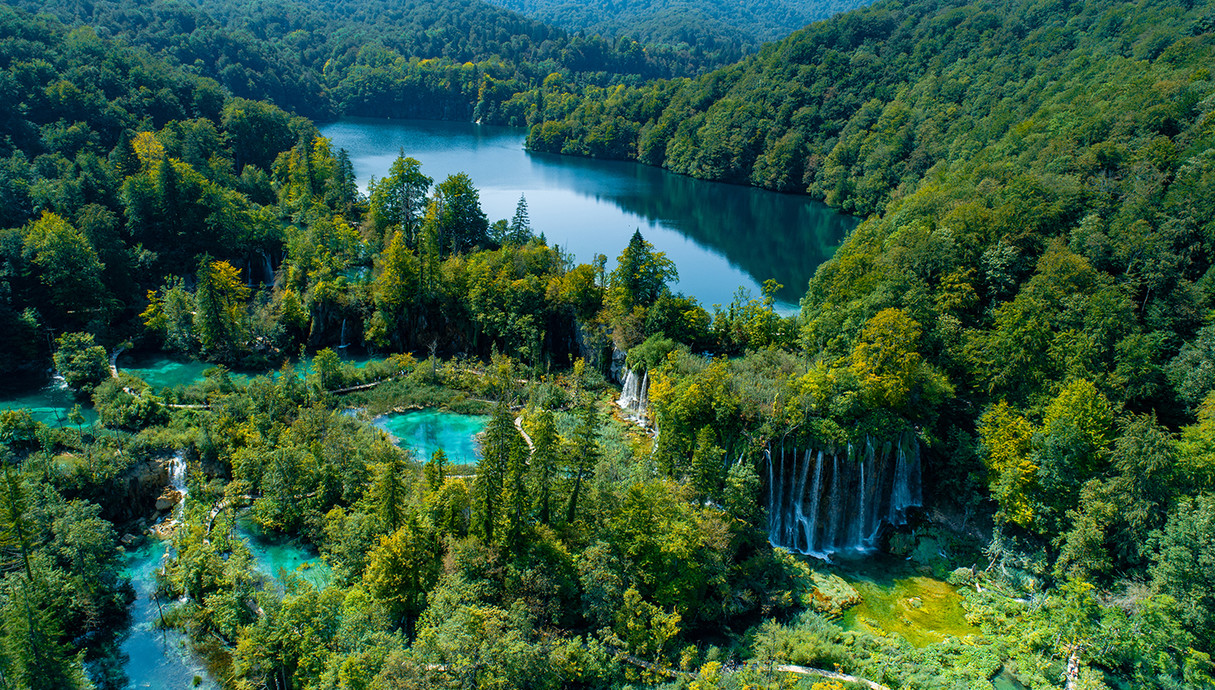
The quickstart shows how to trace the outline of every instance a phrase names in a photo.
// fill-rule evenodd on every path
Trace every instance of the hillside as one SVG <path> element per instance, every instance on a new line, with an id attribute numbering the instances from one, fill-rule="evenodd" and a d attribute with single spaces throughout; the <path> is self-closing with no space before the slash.
<path id="1" fill-rule="evenodd" d="M 604 3 L 588 2 L 581 0 L 491 0 L 494 4 L 569 30 L 595 33 L 606 36 L 628 36 L 645 44 L 687 45 L 704 54 L 736 59 L 755 51 L 761 43 L 778 40 L 814 21 L 821 20 L 864 4 L 855 0 L 768 0 L 753 3 L 731 2 L 707 2 L 696 0 L 616 0 Z"/>
<path id="2" fill-rule="evenodd" d="M 96 29 L 0 6 L 0 374 L 32 383 L 0 407 L 0 685 L 17 689 L 127 688 L 131 666 L 201 649 L 234 687 L 312 690 L 470 688 L 843 689 L 843 684 L 930 690 L 995 687 L 1200 689 L 1215 682 L 1215 90 L 1212 4 L 890 1 L 816 24 L 738 64 L 697 78 L 645 81 L 639 72 L 595 71 L 620 59 L 663 68 L 634 43 L 526 36 L 530 23 L 477 34 L 477 5 L 435 4 L 459 29 L 432 35 L 439 58 L 406 58 L 429 34 L 392 35 L 413 20 L 380 3 L 385 28 L 325 0 L 308 7 L 271 4 L 247 21 L 240 3 L 215 3 L 213 15 L 176 3 L 104 5 L 113 23 Z M 404 151 L 362 195 L 349 160 L 306 119 L 197 72 L 324 110 L 531 122 L 530 145 L 575 154 L 634 158 L 689 173 L 813 195 L 867 217 L 811 279 L 798 316 L 774 311 L 774 283 L 712 311 L 672 289 L 680 268 L 636 230 L 609 272 L 605 256 L 581 265 L 532 231 L 523 199 L 510 220 L 488 218 L 468 174 L 436 180 Z M 482 432 L 474 467 L 383 433 L 421 408 Z M 311 567 L 290 573 L 260 563 L 269 545 L 307 553 Z M 756 230 L 705 218 L 697 236 L 747 241 Z M 755 238 L 752 255 L 801 262 L 795 244 Z M 266 63 L 206 63 L 224 40 Z M 141 656 L 121 651 L 130 628 L 153 638 Z M 655 204 L 697 205 L 675 182 Z M 479 51 L 510 44 L 519 62 Z M 149 356 L 150 368 L 129 367 L 120 357 Z"/>
<path id="3" fill-rule="evenodd" d="M 339 114 L 507 122 L 521 112 L 503 112 L 504 103 L 517 94 L 534 89 L 554 71 L 574 82 L 591 84 L 640 83 L 647 78 L 691 75 L 721 63 L 685 47 L 643 46 L 632 40 L 606 40 L 595 35 L 575 35 L 476 0 L 317 2 L 224 0 L 207 2 L 108 0 L 89 2 L 15 0 L 9 4 L 31 11 L 51 13 L 66 23 L 95 26 L 102 36 L 114 36 L 217 81 L 236 96 L 270 101 L 311 117 L 329 118 Z"/>

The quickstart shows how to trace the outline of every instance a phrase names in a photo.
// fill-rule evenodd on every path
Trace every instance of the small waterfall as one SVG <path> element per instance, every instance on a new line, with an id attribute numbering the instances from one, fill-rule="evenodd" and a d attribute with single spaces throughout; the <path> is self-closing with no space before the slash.
<path id="1" fill-rule="evenodd" d="M 626 375 L 623 384 L 621 397 L 616 401 L 618 406 L 625 412 L 625 416 L 642 426 L 646 426 L 646 416 L 648 400 L 648 370 L 640 377 L 636 374 L 635 370 L 626 368 Z"/>
<path id="2" fill-rule="evenodd" d="M 184 452 L 179 451 L 169 458 L 167 464 L 168 476 L 168 484 L 156 503 L 157 510 L 167 510 L 172 507 L 171 513 L 160 520 L 152 528 L 152 532 L 162 538 L 168 539 L 184 519 L 186 503 L 188 493 L 187 480 L 187 465 Z"/>
<path id="3" fill-rule="evenodd" d="M 344 349 L 348 347 L 348 343 L 346 341 L 347 323 L 347 319 L 343 318 L 341 326 L 340 335 L 340 340 L 339 349 Z"/>
<path id="4" fill-rule="evenodd" d="M 774 545 L 805 554 L 826 558 L 833 552 L 845 550 L 866 550 L 875 546 L 882 524 L 900 525 L 906 522 L 909 508 L 921 505 L 920 448 L 914 436 L 907 433 L 895 441 L 875 444 L 869 438 L 862 444 L 851 444 L 841 450 L 765 449 L 768 468 L 769 541 Z"/>
<path id="5" fill-rule="evenodd" d="M 173 511 L 173 522 L 179 523 L 183 519 L 188 492 L 186 480 L 187 474 L 187 465 L 183 451 L 178 451 L 171 459 L 169 465 L 169 485 L 181 496 Z"/>

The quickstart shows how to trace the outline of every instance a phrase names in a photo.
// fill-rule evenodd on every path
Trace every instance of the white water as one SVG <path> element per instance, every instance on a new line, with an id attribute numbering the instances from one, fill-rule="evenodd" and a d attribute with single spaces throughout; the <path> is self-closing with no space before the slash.
<path id="1" fill-rule="evenodd" d="M 921 505 L 919 442 L 910 434 L 906 434 L 893 443 L 883 443 L 878 450 L 867 440 L 863 449 L 850 444 L 844 452 L 807 449 L 768 451 L 769 540 L 772 545 L 826 559 L 831 553 L 848 550 L 864 551 L 875 547 L 882 524 L 905 525 L 909 508 Z M 831 463 L 824 463 L 825 456 L 830 456 Z"/>
<path id="2" fill-rule="evenodd" d="M 180 498 L 173 512 L 173 521 L 179 523 L 184 516 L 185 506 L 188 493 L 188 488 L 186 483 L 187 465 L 183 451 L 178 451 L 169 461 L 169 485 L 180 494 Z"/>
<path id="3" fill-rule="evenodd" d="M 621 397 L 617 400 L 617 405 L 625 412 L 625 416 L 644 427 L 647 423 L 648 387 L 648 371 L 644 372 L 642 376 L 638 377 L 634 370 L 625 368 L 626 374 L 622 389 Z"/>

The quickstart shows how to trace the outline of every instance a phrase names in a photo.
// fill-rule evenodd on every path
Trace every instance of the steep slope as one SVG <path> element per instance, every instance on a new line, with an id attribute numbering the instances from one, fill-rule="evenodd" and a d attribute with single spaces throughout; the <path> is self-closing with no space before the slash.
<path id="1" fill-rule="evenodd" d="M 116 36 L 217 81 L 239 97 L 268 100 L 310 116 L 325 118 L 338 113 L 498 121 L 498 104 L 535 87 L 553 71 L 581 83 L 606 84 L 694 74 L 716 64 L 686 47 L 644 47 L 631 40 L 608 41 L 596 36 L 578 36 L 477 0 L 315 2 L 226 0 L 209 2 L 106 0 L 93 3 L 19 0 L 9 3 L 32 12 L 49 12 L 68 24 L 94 25 L 102 36 Z"/>
<path id="2" fill-rule="evenodd" d="M 604 3 L 587 2 L 583 0 L 490 0 L 495 4 L 573 31 L 585 31 L 610 36 L 629 36 L 644 43 L 674 45 L 686 44 L 707 55 L 738 58 L 757 49 L 761 43 L 780 39 L 810 23 L 867 4 L 862 0 L 766 0 L 751 3 L 733 2 L 706 2 L 702 0 L 614 0 Z"/>

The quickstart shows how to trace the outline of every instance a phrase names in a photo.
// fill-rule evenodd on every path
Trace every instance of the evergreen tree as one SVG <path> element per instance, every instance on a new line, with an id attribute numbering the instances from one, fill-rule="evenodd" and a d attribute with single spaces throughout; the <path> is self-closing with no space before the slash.
<path id="1" fill-rule="evenodd" d="M 524 195 L 521 195 L 514 214 L 510 222 L 508 232 L 506 239 L 508 243 L 519 245 L 526 244 L 532 237 L 532 231 L 529 218 L 528 210 L 528 206 Z"/>
<path id="2" fill-rule="evenodd" d="M 531 433 L 534 449 L 531 460 L 535 485 L 535 508 L 539 522 L 548 526 L 551 520 L 552 484 L 555 479 L 559 439 L 552 414 L 547 410 L 543 410 L 537 416 Z"/>
<path id="3" fill-rule="evenodd" d="M 717 491 L 721 482 L 723 449 L 716 445 L 716 434 L 711 426 L 704 426 L 698 433 L 692 460 L 692 473 L 691 482 L 692 488 L 697 497 L 703 500 L 711 498 Z"/>
<path id="4" fill-rule="evenodd" d="M 599 417 L 595 402 L 589 395 L 588 399 L 581 405 L 579 423 L 574 433 L 573 468 L 574 481 L 569 500 L 566 516 L 566 523 L 574 523 L 583 480 L 594 467 L 599 457 L 598 436 Z"/>
<path id="5" fill-rule="evenodd" d="M 425 464 L 423 469 L 425 478 L 429 489 L 433 492 L 441 489 L 445 481 L 445 476 L 447 461 L 447 457 L 445 453 L 442 449 L 436 449 L 429 460 Z"/>
<path id="6" fill-rule="evenodd" d="M 369 498 L 387 532 L 392 532 L 400 527 L 404 508 L 408 500 L 408 488 L 405 482 L 407 466 L 401 452 L 395 447 L 384 442 L 378 444 L 375 453 L 379 460 L 375 470 L 374 481 L 369 493 Z"/>
<path id="7" fill-rule="evenodd" d="M 501 516 L 506 481 L 511 459 L 511 455 L 519 435 L 513 423 L 513 414 L 504 398 L 495 405 L 491 418 L 485 430 L 481 448 L 481 456 L 476 483 L 476 497 L 478 505 L 477 527 L 486 540 L 492 542 L 495 535 L 495 527 Z"/>

